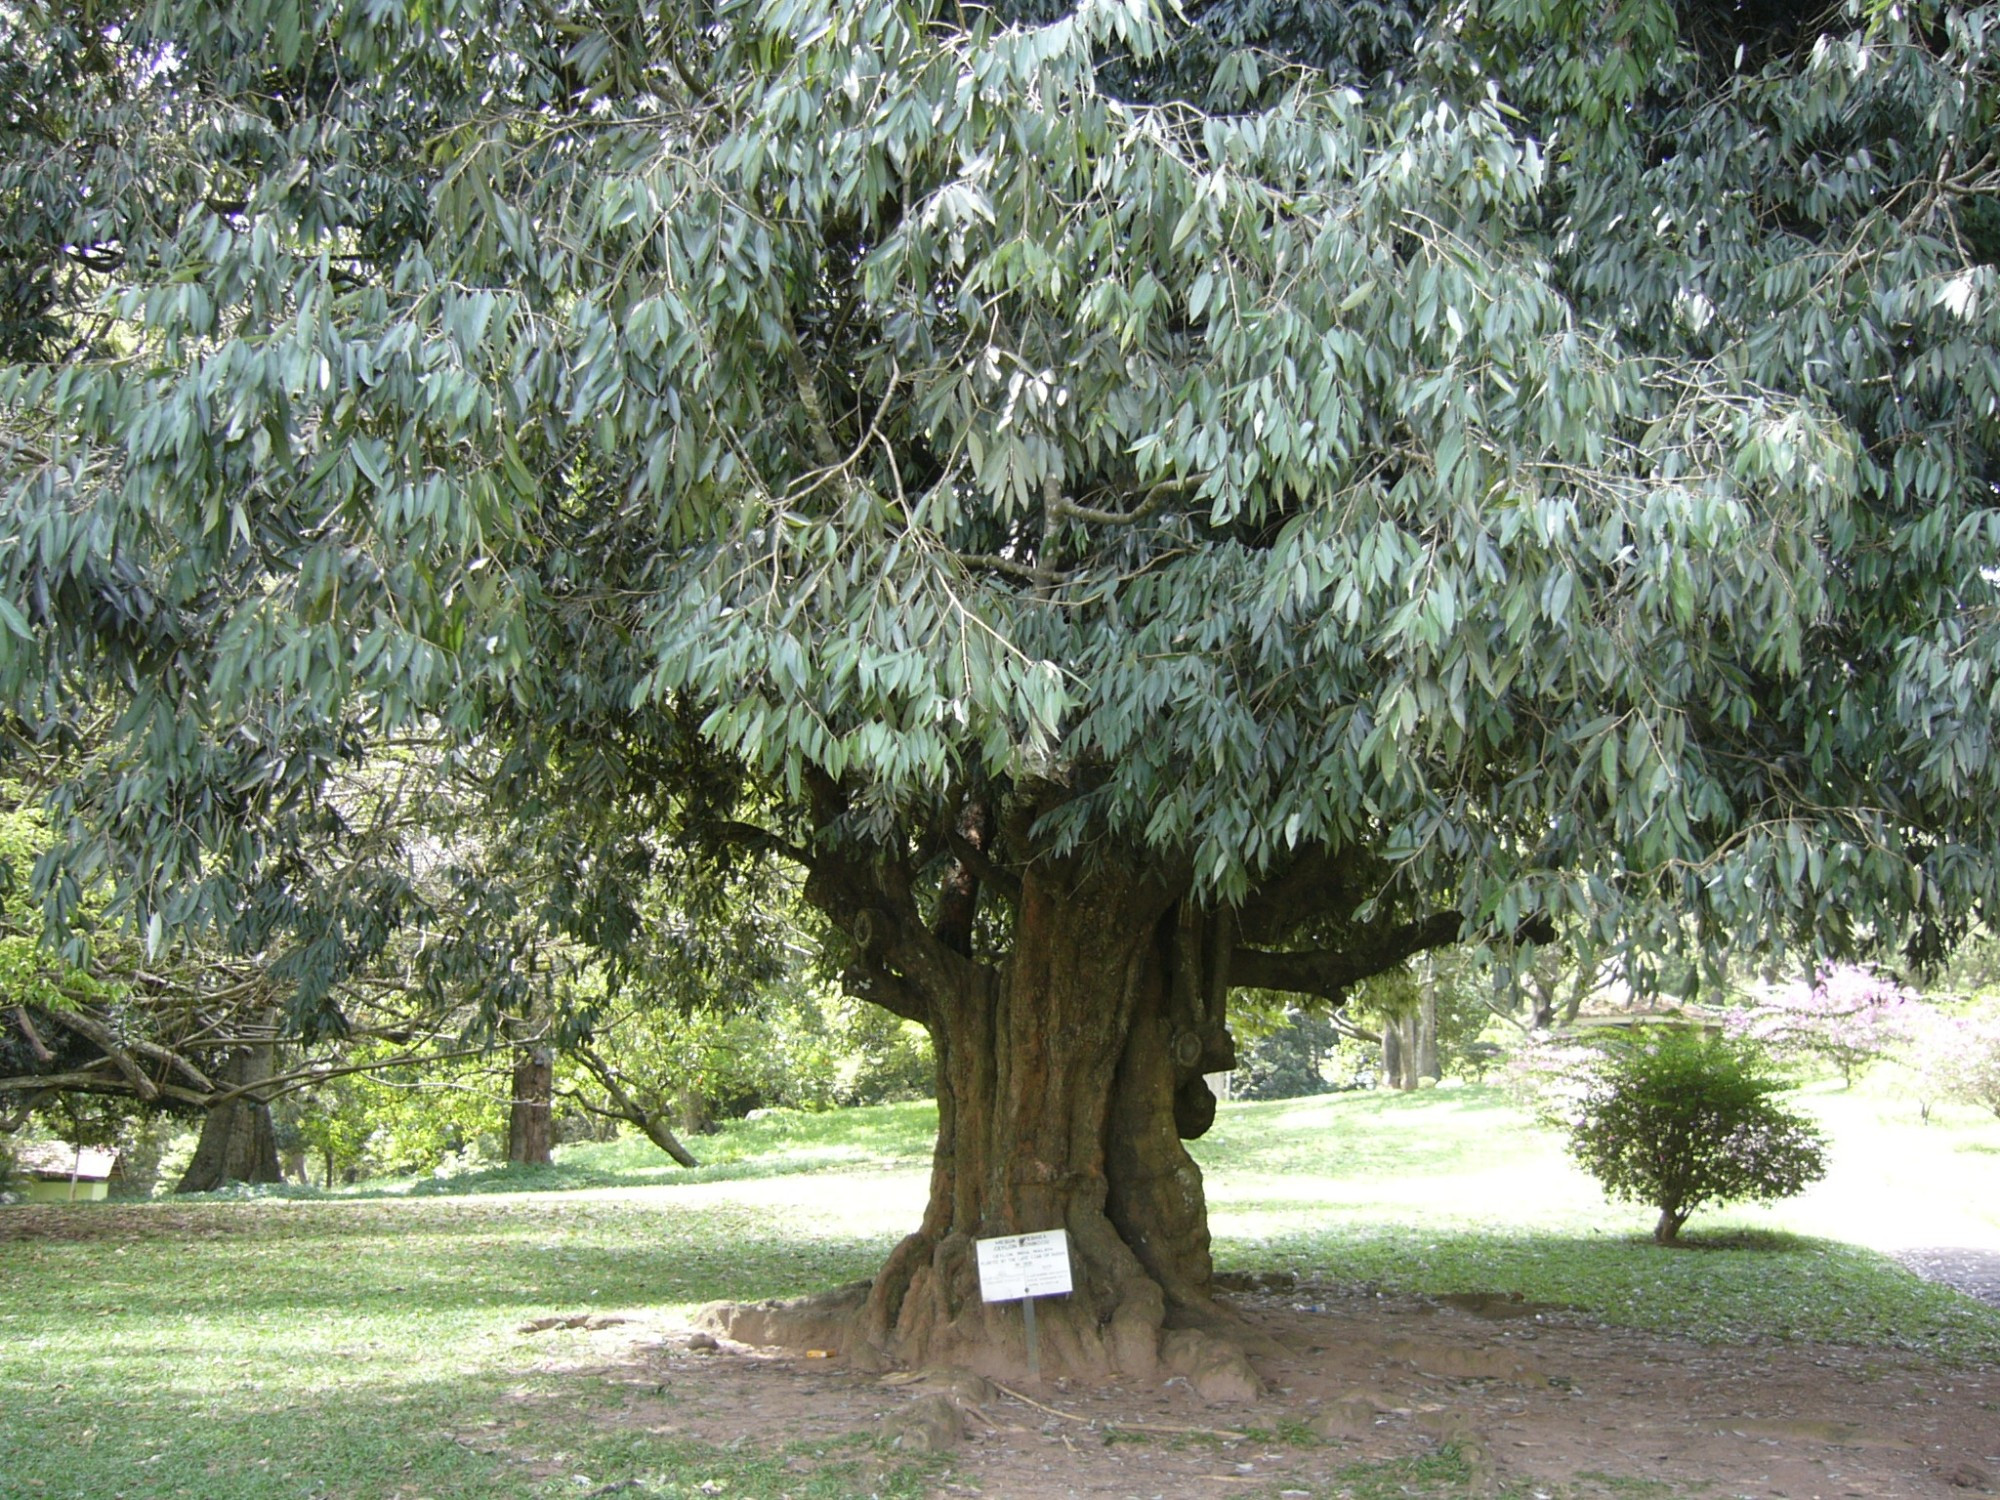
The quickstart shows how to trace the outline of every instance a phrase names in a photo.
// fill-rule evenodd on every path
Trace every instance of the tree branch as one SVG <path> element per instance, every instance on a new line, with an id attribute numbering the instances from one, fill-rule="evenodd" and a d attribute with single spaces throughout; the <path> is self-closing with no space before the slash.
<path id="1" fill-rule="evenodd" d="M 131 1085 L 133 1090 L 141 1099 L 151 1102 L 159 1097 L 159 1088 L 136 1063 L 108 1027 L 79 1011 L 51 1011 L 51 1015 L 61 1024 L 87 1039 L 99 1048 Z"/>
<path id="2" fill-rule="evenodd" d="M 841 974 L 842 990 L 853 998 L 877 1005 L 904 1019 L 929 1027 L 933 1020 L 931 1009 L 920 993 L 879 962 L 864 960 L 845 969 Z"/>
<path id="3" fill-rule="evenodd" d="M 1382 1040 L 1381 1033 L 1370 1031 L 1347 1018 L 1341 1010 L 1335 1009 L 1329 1013 L 1327 1018 L 1336 1031 L 1342 1036 L 1371 1045 L 1379 1046 Z"/>
<path id="4" fill-rule="evenodd" d="M 1238 947 L 1232 956 L 1231 985 L 1314 995 L 1342 1003 L 1347 989 L 1357 982 L 1390 969 L 1418 953 L 1449 945 L 1461 939 L 1464 924 L 1461 914 L 1449 910 L 1399 926 L 1357 944 L 1338 949 L 1283 952 Z"/>
<path id="5" fill-rule="evenodd" d="M 47 1063 L 54 1061 L 54 1056 L 45 1045 L 32 1023 L 25 1005 L 17 1005 L 14 1009 L 14 1014 L 17 1025 L 28 1044 L 33 1055 L 38 1062 Z"/>
<path id="6" fill-rule="evenodd" d="M 1100 525 L 1117 525 L 1132 524 L 1144 519 L 1158 509 L 1168 495 L 1190 487 L 1191 481 L 1169 481 L 1150 488 L 1135 507 L 1130 512 L 1118 512 L 1088 507 L 1058 496 L 1052 501 L 1051 512 L 1057 520 L 1071 520 Z"/>
<path id="7" fill-rule="evenodd" d="M 842 976 L 851 993 L 925 1025 L 930 1024 L 934 1001 L 984 990 L 993 978 L 991 968 L 954 949 L 931 932 L 911 891 L 911 879 L 904 851 L 875 845 L 838 842 L 829 836 L 811 866 L 805 889 L 806 898 L 856 941 L 862 965 Z M 845 790 L 821 771 L 810 773 L 816 821 L 822 836 L 832 835 L 848 810 Z"/>
<path id="8" fill-rule="evenodd" d="M 981 567 L 1015 576 L 1029 582 L 1046 585 L 1059 584 L 1068 580 L 1068 573 L 1019 563 L 995 554 L 962 554 L 957 554 L 961 562 L 968 566 Z"/>
<path id="9" fill-rule="evenodd" d="M 659 1119 L 657 1111 L 648 1110 L 639 1105 L 624 1088 L 617 1074 L 594 1050 L 587 1047 L 573 1047 L 570 1054 L 592 1074 L 610 1097 L 614 1108 L 606 1110 L 576 1096 L 579 1104 L 590 1112 L 622 1120 L 636 1126 L 677 1163 L 685 1168 L 696 1168 L 701 1164 Z"/>
<path id="10" fill-rule="evenodd" d="M 982 884 L 992 886 L 1013 901 L 1018 902 L 1021 895 L 1021 881 L 1014 873 L 997 864 L 955 828 L 947 828 L 945 837 L 954 857 L 978 878 Z"/>
<path id="11" fill-rule="evenodd" d="M 172 1050 L 149 1041 L 135 1040 L 129 1044 L 132 1050 L 142 1055 L 164 1063 L 180 1072 L 196 1087 L 213 1090 L 217 1085 L 191 1062 Z"/>
<path id="12" fill-rule="evenodd" d="M 469 1046 L 441 1052 L 403 1055 L 364 1063 L 332 1067 L 321 1064 L 312 1064 L 200 1097 L 182 1089 L 181 1093 L 206 1107 L 229 1103 L 244 1095 L 250 1095 L 264 1102 L 335 1078 L 488 1055 L 497 1049 L 490 1046 Z"/>
<path id="13" fill-rule="evenodd" d="M 842 470 L 839 450 L 818 391 L 815 376 L 805 356 L 788 306 L 780 300 L 776 310 L 785 332 L 783 353 L 809 426 L 816 456 L 825 471 Z"/>
<path id="14" fill-rule="evenodd" d="M 127 1095 L 136 1091 L 129 1079 L 115 1072 L 93 1072 L 87 1068 L 66 1073 L 0 1077 L 0 1093 L 72 1091 L 84 1093 Z M 211 1096 L 177 1085 L 155 1084 L 155 1098 L 162 1097 L 197 1107 L 206 1107 L 211 1101 Z"/>
<path id="15" fill-rule="evenodd" d="M 779 835 L 758 825 L 740 821 L 727 820 L 704 825 L 712 832 L 726 840 L 787 859 L 808 870 L 813 869 L 813 857 L 808 851 L 787 841 Z"/>

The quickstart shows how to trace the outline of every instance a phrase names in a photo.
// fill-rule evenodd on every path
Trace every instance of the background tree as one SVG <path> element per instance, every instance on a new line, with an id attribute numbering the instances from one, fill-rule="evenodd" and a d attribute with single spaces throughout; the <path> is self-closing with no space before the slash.
<path id="1" fill-rule="evenodd" d="M 2000 1016 L 1989 1011 L 1986 1015 L 1964 1018 L 1959 1045 L 1946 1077 L 1951 1096 L 2000 1116 Z"/>
<path id="2" fill-rule="evenodd" d="M 1491 1011 L 1531 1035 L 1546 1035 L 1574 1025 L 1587 1001 L 1619 984 L 1616 961 L 1578 962 L 1564 945 L 1528 945 L 1515 952 L 1498 954 L 1491 972 L 1492 984 L 1487 1003 Z"/>
<path id="3" fill-rule="evenodd" d="M 0 787 L 0 968 L 10 1005 L 0 1030 L 0 1128 L 19 1128 L 33 1119 L 66 1131 L 83 1107 L 125 1126 L 147 1110 L 199 1121 L 199 1138 L 178 1184 L 181 1191 L 209 1191 L 230 1182 L 271 1183 L 282 1177 L 271 1103 L 295 1091 L 321 1089 L 371 1068 L 402 1068 L 465 1055 L 462 1032 L 492 1032 L 494 1011 L 461 1003 L 466 966 L 444 942 L 413 953 L 410 933 L 393 953 L 385 945 L 393 925 L 368 909 L 370 886 L 382 890 L 379 842 L 371 839 L 369 859 L 321 876 L 360 900 L 346 914 L 346 940 L 332 945 L 324 923 L 303 924 L 272 946 L 237 952 L 220 942 L 135 936 L 93 902 L 71 914 L 68 941 L 58 953 L 46 940 L 42 907 L 30 896 L 28 872 L 46 857 L 55 836 L 27 789 L 10 783 Z M 338 1024 L 304 1037 L 285 1024 L 282 1001 L 338 986 Z M 361 796 L 379 833 L 396 801 L 376 764 L 346 784 L 323 788 L 330 802 Z M 240 950 L 271 932 L 268 918 L 246 921 L 235 935 Z M 447 878 L 455 869 L 432 848 L 423 862 Z M 436 895 L 465 896 L 468 882 L 456 877 Z M 447 825 L 434 817 L 425 837 L 440 837 Z"/>
<path id="4" fill-rule="evenodd" d="M 39 193 L 0 197 L 19 243 L 89 247 L 81 276 L 52 282 L 56 325 L 0 372 L 0 677 L 18 745 L 70 746 L 83 704 L 107 706 L 113 750 L 55 794 L 64 847 L 39 873 L 58 932 L 91 881 L 112 881 L 139 928 L 300 943 L 293 1025 L 325 1026 L 376 922 L 422 925 L 404 871 L 370 863 L 320 789 L 388 740 L 420 734 L 465 768 L 477 805 L 548 857 L 549 926 L 618 966 L 663 864 L 695 878 L 775 858 L 800 868 L 852 992 L 930 1030 L 942 1122 L 930 1206 L 858 1311 L 853 1356 L 1009 1363 L 1013 1327 L 976 1295 L 975 1236 L 1067 1227 L 1079 1293 L 1046 1320 L 1049 1369 L 1150 1371 L 1164 1320 L 1216 1329 L 1200 1177 L 1179 1142 L 1207 1126 L 1237 987 L 1342 1001 L 1356 983 L 1441 947 L 1564 933 L 1644 987 L 1695 951 L 1945 949 L 1994 888 L 1994 325 L 1994 31 L 1928 7 L 1849 18 L 1631 0 L 1586 15 L 1565 0 L 1423 8 L 1214 4 L 1179 20 L 1144 0 L 985 8 L 823 0 L 658 7 L 620 1 L 160 4 L 0 21 L 37 81 L 92 57 L 84 89 L 50 89 L 31 133 Z M 433 950 L 510 995 L 506 903 L 464 902 Z"/>
<path id="5" fill-rule="evenodd" d="M 1793 1196 L 1825 1173 L 1824 1142 L 1816 1128 L 1772 1098 L 1784 1088 L 1752 1043 L 1679 1027 L 1651 1029 L 1611 1040 L 1582 1062 L 1575 1093 L 1566 1108 L 1560 1094 L 1545 1096 L 1550 1120 L 1566 1128 L 1570 1152 L 1610 1196 L 1659 1209 L 1653 1237 L 1659 1245 L 1675 1244 L 1689 1216 L 1705 1205 Z"/>
<path id="6" fill-rule="evenodd" d="M 1850 1086 L 1857 1072 L 1887 1056 L 1925 1023 L 1921 999 L 1893 978 L 1869 966 L 1844 963 L 1819 971 L 1812 984 L 1783 988 L 1725 1013 L 1724 1026 L 1730 1035 L 1743 1038 L 1780 1057 L 1819 1059 L 1832 1064 Z"/>
<path id="7" fill-rule="evenodd" d="M 1387 1086 L 1409 1091 L 1441 1080 L 1450 1068 L 1474 1063 L 1479 1057 L 1479 1037 L 1491 1015 L 1492 978 L 1488 964 L 1468 962 L 1462 953 L 1425 954 L 1399 969 L 1373 977 L 1357 988 L 1352 1008 L 1373 1023 L 1379 1048 L 1381 1081 Z"/>
<path id="8" fill-rule="evenodd" d="M 1238 1041 L 1238 1059 L 1229 1081 L 1232 1097 L 1256 1100 L 1304 1097 L 1330 1092 L 1336 1084 L 1327 1074 L 1339 1052 L 1342 1034 L 1334 1018 L 1319 1010 L 1280 1001 L 1259 1017 L 1250 996 L 1238 996 L 1232 1008 L 1232 1030 Z"/>
<path id="9" fill-rule="evenodd" d="M 1951 1099 L 2000 1114 L 2000 1011 L 1989 1002 L 1968 1012 L 1955 1013 L 1926 1009 L 1904 1033 L 1898 1059 L 1910 1068 L 1924 1116 L 1928 1120 L 1933 1104 L 1940 1099 Z"/>

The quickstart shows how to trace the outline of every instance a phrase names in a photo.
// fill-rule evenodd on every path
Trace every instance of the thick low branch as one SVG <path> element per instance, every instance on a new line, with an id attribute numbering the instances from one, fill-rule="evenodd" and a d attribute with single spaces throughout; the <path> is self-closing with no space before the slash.
<path id="1" fill-rule="evenodd" d="M 21 1092 L 70 1092 L 112 1095 L 132 1095 L 135 1090 L 130 1080 L 113 1068 L 108 1071 L 95 1071 L 85 1068 L 64 1073 L 24 1075 L 0 1078 L 0 1095 Z M 155 1088 L 154 1100 L 165 1099 L 198 1107 L 206 1107 L 213 1096 L 173 1084 L 157 1084 Z"/>
<path id="2" fill-rule="evenodd" d="M 150 1102 L 168 1101 L 208 1109 L 249 1094 L 265 1102 L 336 1078 L 485 1055 L 491 1048 L 471 1046 L 439 1052 L 403 1055 L 335 1067 L 320 1063 L 306 1065 L 272 1077 L 224 1089 L 207 1080 L 198 1088 L 161 1080 L 145 1080 L 152 1093 L 141 1093 L 129 1073 L 118 1067 L 109 1054 L 98 1063 L 61 1073 L 0 1077 L 0 1095 L 30 1091 L 88 1093 L 110 1095 L 136 1095 Z M 204 1076 L 184 1059 L 175 1059 L 181 1072 Z"/>
<path id="3" fill-rule="evenodd" d="M 160 1088 L 136 1063 L 108 1026 L 98 1022 L 83 1012 L 58 1010 L 50 1012 L 60 1024 L 82 1036 L 98 1047 L 128 1081 L 136 1095 L 149 1102 L 159 1099 Z"/>
<path id="4" fill-rule="evenodd" d="M 1439 912 L 1418 921 L 1404 924 L 1342 949 L 1276 952 L 1238 946 L 1232 957 L 1230 982 L 1234 986 L 1314 995 L 1340 1002 L 1353 984 L 1393 968 L 1418 953 L 1447 946 L 1459 940 L 1464 923 L 1458 912 Z"/>
<path id="5" fill-rule="evenodd" d="M 865 960 L 848 967 L 841 975 L 842 990 L 853 998 L 877 1005 L 902 1018 L 928 1027 L 933 1019 L 931 1008 L 920 992 L 880 963 Z"/>
<path id="6" fill-rule="evenodd" d="M 907 1019 L 930 1025 L 933 1002 L 986 989 L 995 980 L 992 969 L 950 946 L 931 931 L 913 891 L 906 850 L 844 843 L 837 837 L 822 840 L 805 887 L 806 898 L 853 938 L 860 951 L 860 964 L 843 977 L 851 994 L 880 1004 Z M 821 773 L 811 773 L 815 802 L 815 819 L 823 833 L 833 830 L 848 811 L 845 790 Z"/>

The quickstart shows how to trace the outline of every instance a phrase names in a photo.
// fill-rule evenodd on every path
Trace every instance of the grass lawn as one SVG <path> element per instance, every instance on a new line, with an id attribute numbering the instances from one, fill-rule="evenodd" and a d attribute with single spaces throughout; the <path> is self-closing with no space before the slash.
<path id="1" fill-rule="evenodd" d="M 620 1387 L 579 1378 L 547 1355 L 572 1335 L 523 1336 L 524 1320 L 548 1313 L 637 1311 L 801 1292 L 868 1275 L 921 1207 L 932 1112 L 925 1105 L 746 1121 L 700 1144 L 710 1166 L 680 1173 L 640 1142 L 566 1149 L 556 1170 L 390 1185 L 350 1193 L 64 1207 L 56 1236 L 21 1237 L 24 1210 L 0 1208 L 0 1497 L 142 1498 L 579 1496 L 634 1479 L 634 1495 L 920 1495 L 925 1471 L 855 1448 L 801 1476 L 778 1468 L 785 1455 L 756 1457 L 575 1421 L 578 1402 L 621 1403 Z M 1612 1205 L 1495 1091 L 1477 1088 L 1228 1106 L 1197 1152 L 1208 1175 L 1219 1263 L 1428 1292 L 1501 1291 L 1575 1307 L 1602 1321 L 1720 1339 L 1811 1338 L 1921 1349 L 1950 1360 L 2000 1361 L 2000 1312 L 1919 1282 L 1861 1242 L 1888 1227 L 1938 1243 L 2000 1242 L 2000 1122 L 1963 1113 L 1923 1126 L 1911 1106 L 1863 1088 L 1804 1096 L 1836 1139 L 1833 1177 L 1794 1204 L 1697 1216 L 1688 1253 L 1652 1249 L 1646 1210 Z"/>
<path id="2" fill-rule="evenodd" d="M 1915 1245 L 1980 1245 L 2000 1251 L 2000 1120 L 1968 1110 L 1934 1110 L 1931 1124 L 1894 1094 L 1817 1084 L 1796 1099 L 1833 1140 L 1829 1177 L 1797 1200 L 1699 1212 L 1684 1233 L 1686 1251 L 1659 1251 L 1648 1243 L 1655 1211 L 1607 1202 L 1595 1182 L 1566 1159 L 1557 1133 L 1533 1125 L 1497 1090 L 1468 1086 L 1406 1095 L 1368 1094 L 1234 1106 L 1196 1149 L 1208 1176 L 1219 1265 L 1235 1269 L 1281 1268 L 1412 1292 L 1497 1291 L 1581 1309 L 1608 1323 L 1713 1340 L 1797 1338 L 1934 1351 L 1955 1359 L 2000 1362 L 2000 1311 L 1917 1279 L 1880 1252 Z"/>

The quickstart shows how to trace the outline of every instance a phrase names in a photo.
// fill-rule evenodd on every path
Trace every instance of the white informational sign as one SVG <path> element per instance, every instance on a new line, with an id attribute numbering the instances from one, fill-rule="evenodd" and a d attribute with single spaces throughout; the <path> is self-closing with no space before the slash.
<path id="1" fill-rule="evenodd" d="M 988 1303 L 1067 1294 L 1074 1290 L 1066 1231 L 1059 1229 L 1023 1235 L 976 1240 L 982 1299 Z"/>

